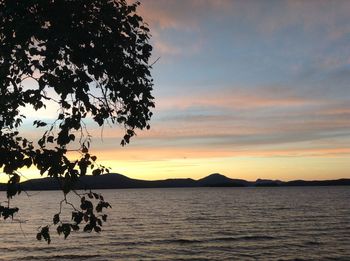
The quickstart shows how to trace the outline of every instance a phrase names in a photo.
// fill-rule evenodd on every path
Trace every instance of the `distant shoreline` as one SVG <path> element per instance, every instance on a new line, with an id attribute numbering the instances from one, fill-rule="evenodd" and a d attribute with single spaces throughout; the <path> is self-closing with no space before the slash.
<path id="1" fill-rule="evenodd" d="M 120 174 L 112 173 L 99 176 L 91 176 L 89 175 L 81 177 L 74 187 L 78 190 L 85 189 L 119 189 L 142 188 L 174 188 L 197 187 L 291 187 L 332 186 L 350 186 L 350 179 L 324 180 L 319 180 L 307 181 L 303 180 L 285 181 L 276 180 L 258 179 L 255 181 L 248 181 L 241 179 L 232 179 L 220 174 L 215 173 L 198 180 L 188 178 L 186 179 L 172 179 L 148 181 L 129 178 Z M 19 184 L 19 185 L 22 190 L 30 191 L 49 190 L 60 190 L 60 186 L 59 181 L 53 178 L 48 177 L 44 178 L 27 180 Z M 0 191 L 6 190 L 6 184 L 2 183 L 0 186 Z"/>

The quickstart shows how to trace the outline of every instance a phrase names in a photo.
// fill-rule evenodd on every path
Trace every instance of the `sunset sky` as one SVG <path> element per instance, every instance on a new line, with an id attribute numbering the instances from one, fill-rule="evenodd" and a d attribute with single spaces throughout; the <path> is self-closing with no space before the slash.
<path id="1" fill-rule="evenodd" d="M 150 130 L 139 133 L 126 148 L 119 146 L 122 135 L 121 127 L 105 127 L 101 138 L 101 131 L 93 126 L 91 131 L 94 135 L 94 151 L 102 163 L 111 167 L 112 171 L 136 178 L 153 180 L 158 179 L 188 177 L 197 179 L 215 172 L 234 178 L 252 180 L 263 178 L 288 180 L 297 179 L 332 179 L 350 176 L 350 1 L 332 1 L 312 0 L 308 1 L 184 0 L 143 0 L 139 11 L 151 28 L 152 42 L 154 49 L 152 60 L 161 59 L 153 66 L 154 92 L 156 104 Z M 34 169 L 22 173 L 35 174 Z M 51 117 L 46 112 L 42 117 Z"/>

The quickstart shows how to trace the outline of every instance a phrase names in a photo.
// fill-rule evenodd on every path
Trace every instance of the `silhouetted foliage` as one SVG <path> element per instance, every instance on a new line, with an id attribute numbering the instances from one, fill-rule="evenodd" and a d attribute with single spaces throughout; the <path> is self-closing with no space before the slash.
<path id="1" fill-rule="evenodd" d="M 154 107 L 149 60 L 152 48 L 148 41 L 150 36 L 148 27 L 135 12 L 139 2 L 128 5 L 125 0 L 25 0 L 0 0 L 0 168 L 9 178 L 7 191 L 8 205 L 0 207 L 0 213 L 5 219 L 15 214 L 19 208 L 10 208 L 10 199 L 21 192 L 19 170 L 24 167 L 35 167 L 42 174 L 59 179 L 64 195 L 59 212 L 53 218 L 53 225 L 57 225 L 57 232 L 66 238 L 72 231 L 79 230 L 79 226 L 84 223 L 83 232 L 101 231 L 102 222 L 107 220 L 106 214 L 102 214 L 102 210 L 111 206 L 100 195 L 91 192 L 80 194 L 74 191 L 74 182 L 91 171 L 94 176 L 109 172 L 107 168 L 96 163 L 97 157 L 89 153 L 91 137 L 83 120 L 90 118 L 100 126 L 107 123 L 121 125 L 126 129 L 120 145 L 126 145 L 135 134 L 136 129 L 149 129 L 149 121 L 152 115 L 150 109 Z M 36 110 L 45 109 L 48 103 L 56 103 L 59 107 L 56 120 L 52 122 L 44 122 L 38 117 L 33 123 L 36 128 L 43 129 L 43 134 L 37 142 L 21 136 L 20 127 L 26 115 L 21 115 L 21 108 L 31 106 Z M 71 223 L 61 223 L 60 216 L 63 203 L 71 205 L 73 209 Z M 81 198 L 80 209 L 67 202 L 66 196 L 71 190 Z M 37 239 L 43 239 L 50 243 L 50 225 L 40 228 Z M 73 150 L 79 153 L 79 157 L 74 160 L 66 154 Z"/>

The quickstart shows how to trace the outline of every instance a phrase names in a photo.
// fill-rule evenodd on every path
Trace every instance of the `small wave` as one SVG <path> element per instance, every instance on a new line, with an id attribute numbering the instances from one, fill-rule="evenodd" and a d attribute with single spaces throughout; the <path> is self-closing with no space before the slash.
<path id="1" fill-rule="evenodd" d="M 15 253 L 20 251 L 26 253 L 30 252 L 31 253 L 35 252 L 48 251 L 53 251 L 49 248 L 46 249 L 41 246 L 25 246 L 17 247 L 11 246 L 13 247 L 0 247 L 0 252 Z M 75 246 L 69 246 L 65 247 L 65 250 L 68 251 L 77 251 L 81 250 L 81 246 L 77 245 Z M 57 248 L 55 246 L 53 249 L 57 250 Z"/>
<path id="2" fill-rule="evenodd" d="M 241 237 L 241 239 L 246 240 L 271 240 L 276 239 L 275 237 L 271 236 L 245 236 Z"/>
<path id="3" fill-rule="evenodd" d="M 22 257 L 21 260 L 60 260 L 64 259 L 69 260 L 73 259 L 80 260 L 90 258 L 96 258 L 101 257 L 100 255 L 96 255 L 90 254 L 84 255 L 78 254 L 76 255 L 72 254 L 68 254 L 66 255 L 56 255 L 44 256 L 40 255 L 36 256 L 30 256 Z"/>
<path id="4" fill-rule="evenodd" d="M 291 258 L 283 259 L 284 258 L 280 259 L 282 258 L 278 259 L 278 261 L 305 261 L 310 259 L 295 258 Z"/>
<path id="5" fill-rule="evenodd" d="M 215 218 L 204 216 L 199 216 L 195 217 L 189 217 L 184 220 L 191 221 L 204 221 L 217 220 L 217 218 Z"/>
<path id="6" fill-rule="evenodd" d="M 204 242 L 200 240 L 190 239 L 179 239 L 175 240 L 172 242 L 184 244 L 199 243 Z"/>
<path id="7" fill-rule="evenodd" d="M 180 238 L 182 239 L 165 240 L 157 241 L 157 243 L 168 243 L 172 244 L 173 243 L 187 244 L 202 243 L 206 243 L 222 241 L 246 241 L 250 240 L 253 241 L 268 240 L 272 240 L 277 238 L 270 236 L 239 236 L 237 237 L 218 237 L 214 238 L 194 239 L 188 239 Z M 154 240 L 153 243 L 156 243 Z"/>
<path id="8" fill-rule="evenodd" d="M 206 240 L 193 239 L 179 238 L 181 239 L 176 239 L 158 240 L 154 240 L 147 242 L 148 244 L 188 244 L 199 243 L 206 242 Z"/>
<path id="9" fill-rule="evenodd" d="M 323 242 L 311 241 L 307 241 L 303 243 L 306 245 L 321 245 L 322 243 Z"/>
<path id="10" fill-rule="evenodd" d="M 277 207 L 272 210 L 290 210 L 293 208 L 287 207 Z"/>
<path id="11" fill-rule="evenodd" d="M 246 241 L 250 240 L 254 241 L 267 240 L 272 240 L 277 238 L 270 236 L 239 236 L 237 237 L 221 237 L 212 239 L 212 241 Z"/>

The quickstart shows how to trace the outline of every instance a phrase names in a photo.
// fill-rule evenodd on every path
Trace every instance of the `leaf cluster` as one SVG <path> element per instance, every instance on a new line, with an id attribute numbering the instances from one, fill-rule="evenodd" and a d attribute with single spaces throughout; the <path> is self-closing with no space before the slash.
<path id="1" fill-rule="evenodd" d="M 5 220 L 10 217 L 13 219 L 14 214 L 18 212 L 19 210 L 16 206 L 15 208 L 5 207 L 0 205 L 0 216 L 2 216 Z"/>
<path id="2" fill-rule="evenodd" d="M 125 131 L 120 144 L 125 146 L 135 134 L 137 129 L 148 129 L 154 103 L 152 94 L 153 82 L 150 72 L 149 58 L 153 47 L 149 44 L 150 34 L 148 26 L 136 12 L 139 2 L 130 5 L 124 0 L 49 0 L 45 1 L 35 0 L 1 0 L 0 5 L 0 169 L 9 176 L 7 194 L 8 200 L 21 192 L 18 171 L 25 167 L 34 167 L 42 174 L 58 179 L 65 195 L 72 191 L 77 180 L 91 171 L 94 176 L 109 172 L 108 168 L 98 165 L 96 156 L 90 154 L 91 137 L 84 122 L 89 119 L 102 127 L 106 124 L 121 125 Z M 81 211 L 74 212 L 74 224 L 63 223 L 58 226 L 57 232 L 67 237 L 72 230 L 77 230 L 82 212 L 85 224 L 84 231 L 100 231 L 102 223 L 107 218 L 94 215 L 110 205 L 101 199 L 94 210 L 86 200 L 82 201 Z M 32 123 L 39 131 L 43 129 L 43 135 L 37 140 L 31 140 L 21 134 L 20 128 L 27 115 L 21 114 L 22 108 L 31 107 L 35 110 L 45 109 L 49 104 L 56 104 L 59 109 L 53 122 L 44 121 L 39 117 Z M 50 244 L 49 226 L 44 226 L 38 234 L 38 239 L 44 239 Z M 3 209 L 4 217 L 12 216 L 15 212 Z M 75 158 L 68 157 L 69 151 L 75 151 L 79 156 Z M 59 220 L 59 216 L 53 219 L 56 225 Z"/>
<path id="3" fill-rule="evenodd" d="M 83 232 L 90 232 L 94 231 L 98 233 L 101 232 L 102 223 L 107 221 L 107 214 L 102 214 L 103 208 L 111 208 L 111 205 L 107 202 L 106 202 L 101 194 L 91 192 L 86 194 L 90 200 L 89 200 L 84 196 L 81 197 L 81 201 L 80 210 L 76 209 L 72 213 L 71 222 L 66 222 L 62 221 L 60 216 L 62 214 L 58 213 L 53 216 L 53 225 L 57 226 L 56 230 L 59 235 L 63 234 L 65 239 L 70 235 L 72 231 L 76 231 L 80 230 L 80 226 L 83 226 Z M 97 201 L 95 208 L 93 201 Z M 46 232 L 49 234 L 49 231 Z M 41 234 L 41 230 L 39 233 Z"/>

